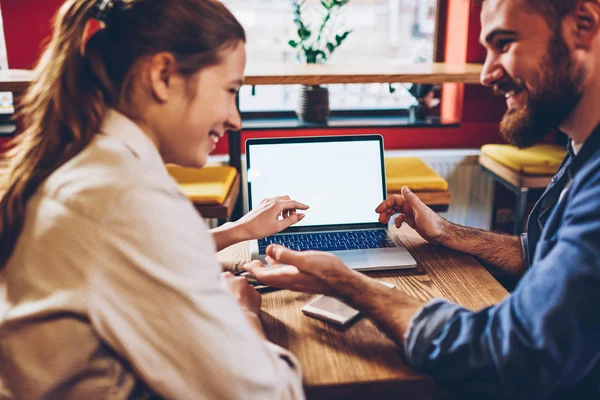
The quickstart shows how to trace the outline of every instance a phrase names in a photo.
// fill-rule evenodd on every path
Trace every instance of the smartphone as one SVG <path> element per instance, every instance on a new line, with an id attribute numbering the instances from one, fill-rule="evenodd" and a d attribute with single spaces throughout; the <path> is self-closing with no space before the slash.
<path id="1" fill-rule="evenodd" d="M 328 322 L 341 326 L 345 326 L 354 320 L 360 313 L 359 311 L 347 305 L 336 298 L 322 295 L 301 308 L 302 312 L 306 315 Z"/>
<path id="2" fill-rule="evenodd" d="M 359 316 L 360 312 L 344 303 L 336 298 L 322 295 L 301 308 L 302 312 L 306 315 L 341 326 L 345 326 Z M 394 284 L 378 280 L 379 283 L 391 289 L 395 288 Z"/>

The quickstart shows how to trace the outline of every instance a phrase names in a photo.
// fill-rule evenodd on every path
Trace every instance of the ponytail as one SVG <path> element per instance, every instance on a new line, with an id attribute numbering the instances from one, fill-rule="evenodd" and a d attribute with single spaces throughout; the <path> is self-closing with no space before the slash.
<path id="1" fill-rule="evenodd" d="M 22 230 L 27 203 L 47 177 L 58 168 L 83 150 L 91 141 L 100 128 L 108 107 L 116 107 L 121 101 L 128 101 L 127 95 L 136 61 L 143 57 L 161 52 L 171 52 L 175 57 L 179 71 L 185 76 L 190 76 L 206 66 L 217 64 L 220 60 L 220 50 L 239 41 L 245 41 L 245 33 L 241 25 L 222 3 L 212 0 L 112 0 L 120 5 L 112 14 L 105 27 L 82 45 L 82 40 L 87 34 L 86 26 L 90 18 L 98 18 L 98 11 L 106 6 L 107 0 L 66 0 L 55 17 L 53 38 L 38 62 L 32 83 L 22 99 L 18 119 L 24 130 L 14 141 L 8 153 L 9 163 L 0 187 L 0 269 L 6 264 Z"/>
<path id="2" fill-rule="evenodd" d="M 0 267 L 4 265 L 11 253 L 22 229 L 27 202 L 47 177 L 68 160 L 85 148 L 98 130 L 106 109 L 103 93 L 95 88 L 93 77 L 80 52 L 80 47 L 85 25 L 91 14 L 94 3 L 86 0 L 69 0 L 61 7 L 55 20 L 53 37 L 35 69 L 32 83 L 22 100 L 22 106 L 17 117 L 26 129 L 15 140 L 8 153 L 9 159 L 0 207 Z"/>

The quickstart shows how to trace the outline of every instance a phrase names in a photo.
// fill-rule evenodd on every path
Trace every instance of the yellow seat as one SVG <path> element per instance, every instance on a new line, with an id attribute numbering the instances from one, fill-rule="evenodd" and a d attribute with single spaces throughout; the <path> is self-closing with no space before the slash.
<path id="1" fill-rule="evenodd" d="M 228 166 L 207 166 L 200 169 L 190 168 L 186 168 L 174 165 L 167 165 L 167 169 L 169 173 L 177 182 L 180 189 L 190 200 L 193 203 L 204 218 L 217 218 L 223 220 L 229 220 L 239 193 L 239 175 L 234 167 Z"/>
<path id="2" fill-rule="evenodd" d="M 407 186 L 426 204 L 436 211 L 446 211 L 450 203 L 450 193 L 448 190 L 448 182 L 441 177 L 432 169 L 419 158 L 408 157 L 385 158 L 387 191 L 391 194 L 396 193 L 400 193 L 403 186 Z"/>
<path id="3" fill-rule="evenodd" d="M 564 146 L 544 144 L 531 147 L 527 149 L 520 149 L 512 145 L 496 144 L 490 144 L 482 146 L 481 153 L 520 174 L 531 176 L 548 175 L 553 175 L 558 169 L 566 154 L 566 150 Z"/>
<path id="4" fill-rule="evenodd" d="M 168 165 L 167 169 L 169 173 L 177 182 L 182 192 L 195 204 L 222 204 L 227 196 L 234 181 L 237 174 L 235 168 L 228 166 L 208 166 L 200 169 L 190 168 L 186 168 L 174 165 Z"/>
<path id="5" fill-rule="evenodd" d="M 391 192 L 400 192 L 403 186 L 407 186 L 414 191 L 443 191 L 448 190 L 448 182 L 441 177 L 432 169 L 419 158 L 409 157 L 402 157 L 398 158 L 385 158 L 387 190 Z"/>
<path id="6" fill-rule="evenodd" d="M 491 144 L 482 146 L 479 162 L 482 167 L 494 180 L 513 192 L 516 196 L 513 233 L 517 235 L 524 231 L 530 190 L 539 195 L 547 187 L 559 167 L 567 152 L 565 146 L 549 144 L 537 145 L 527 149 L 520 149 L 514 146 L 506 144 Z M 492 220 L 492 227 L 494 227 L 496 210 L 494 205 Z"/>

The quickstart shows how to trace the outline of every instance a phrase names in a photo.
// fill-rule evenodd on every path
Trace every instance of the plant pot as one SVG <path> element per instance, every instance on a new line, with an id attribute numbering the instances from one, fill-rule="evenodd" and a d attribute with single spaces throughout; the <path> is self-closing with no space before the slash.
<path id="1" fill-rule="evenodd" d="M 308 122 L 327 122 L 330 113 L 329 102 L 329 93 L 328 88 L 320 86 L 307 86 L 303 85 L 299 92 L 296 113 L 299 119 Z"/>
<path id="2" fill-rule="evenodd" d="M 430 110 L 426 102 L 419 102 L 419 103 L 415 105 L 411 105 L 409 111 L 409 117 L 411 121 L 422 121 L 426 120 L 429 114 Z"/>

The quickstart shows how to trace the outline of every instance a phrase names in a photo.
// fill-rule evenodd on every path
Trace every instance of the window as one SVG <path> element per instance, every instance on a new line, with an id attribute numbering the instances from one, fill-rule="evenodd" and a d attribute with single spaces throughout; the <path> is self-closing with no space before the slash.
<path id="1" fill-rule="evenodd" d="M 14 112 L 13 103 L 12 93 L 8 92 L 0 92 L 0 115 L 5 114 L 11 114 Z M 4 31 L 1 13 L 0 11 L 0 69 L 4 70 L 8 69 L 7 53 L 6 48 L 4 36 Z"/>
<path id="2" fill-rule="evenodd" d="M 363 61 L 405 63 L 432 62 L 434 52 L 437 11 L 437 0 L 352 0 L 344 8 L 341 15 L 333 22 L 353 31 L 347 39 L 334 53 L 328 63 L 343 64 Z M 295 50 L 288 45 L 288 40 L 296 38 L 292 0 L 222 0 L 238 18 L 247 31 L 248 64 L 297 63 Z M 391 93 L 387 84 L 349 85 L 329 85 L 331 110 L 374 110 L 407 108 L 416 101 L 406 89 L 411 85 L 395 85 L 395 92 Z M 298 87 L 289 85 L 273 86 L 257 86 L 253 97 L 250 87 L 243 87 L 240 96 L 241 111 L 280 111 L 295 109 Z M 307 0 L 308 5 L 319 8 L 320 0 Z"/>

